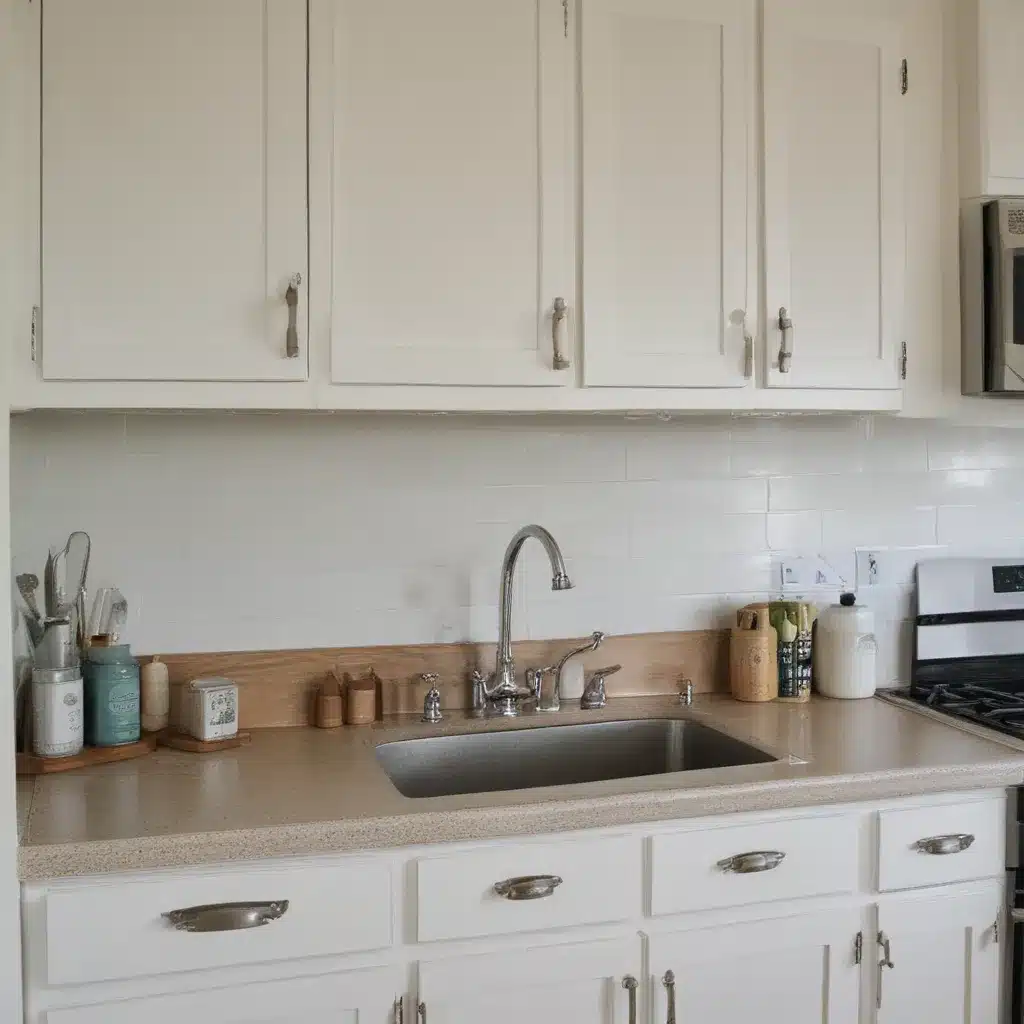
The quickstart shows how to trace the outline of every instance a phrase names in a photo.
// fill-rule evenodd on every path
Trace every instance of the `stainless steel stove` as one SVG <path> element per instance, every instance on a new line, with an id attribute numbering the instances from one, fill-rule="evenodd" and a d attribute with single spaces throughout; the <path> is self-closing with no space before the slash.
<path id="1" fill-rule="evenodd" d="M 1024 560 L 945 559 L 919 563 L 917 570 L 917 608 L 913 664 L 909 688 L 887 691 L 883 695 L 923 706 L 932 712 L 964 721 L 1024 742 Z M 1024 834 L 1024 787 L 1020 787 L 1008 802 L 1007 892 L 1013 942 L 1008 944 L 1007 969 L 1011 980 L 1010 1019 L 1015 1024 L 1024 1024 Z"/>

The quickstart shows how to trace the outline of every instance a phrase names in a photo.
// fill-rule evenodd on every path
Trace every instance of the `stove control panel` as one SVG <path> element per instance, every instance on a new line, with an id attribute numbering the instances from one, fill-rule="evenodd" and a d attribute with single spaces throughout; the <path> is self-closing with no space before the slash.
<path id="1" fill-rule="evenodd" d="M 998 565 L 992 567 L 993 589 L 995 593 L 1024 593 L 1024 565 Z"/>

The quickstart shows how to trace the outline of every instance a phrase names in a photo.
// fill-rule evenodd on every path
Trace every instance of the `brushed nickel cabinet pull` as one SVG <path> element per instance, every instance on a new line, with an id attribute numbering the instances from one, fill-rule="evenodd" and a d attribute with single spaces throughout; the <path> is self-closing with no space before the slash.
<path id="1" fill-rule="evenodd" d="M 571 364 L 567 352 L 567 331 L 568 307 L 564 298 L 559 297 L 554 300 L 552 320 L 553 366 L 553 370 L 564 370 L 569 368 Z"/>
<path id="2" fill-rule="evenodd" d="M 745 873 L 755 873 L 767 871 L 777 868 L 785 858 L 785 853 L 780 851 L 754 851 L 726 858 L 717 862 L 717 867 L 724 872 Z"/>
<path id="3" fill-rule="evenodd" d="M 882 995 L 883 975 L 885 969 L 894 969 L 895 966 L 891 958 L 891 952 L 890 941 L 888 937 L 884 932 L 880 931 L 877 936 L 877 943 L 882 949 L 882 954 L 881 958 L 878 962 L 878 971 L 876 1001 L 876 1007 L 881 1010 L 882 1004 Z"/>
<path id="4" fill-rule="evenodd" d="M 281 918 L 289 908 L 289 900 L 248 903 L 228 903 L 196 906 L 167 912 L 162 915 L 177 930 L 189 932 L 221 932 L 243 930 L 267 925 Z"/>
<path id="5" fill-rule="evenodd" d="M 914 848 L 923 853 L 931 855 L 950 855 L 965 851 L 975 842 L 975 836 L 971 834 L 952 834 L 921 839 L 913 844 Z"/>
<path id="6" fill-rule="evenodd" d="M 673 971 L 668 970 L 663 977 L 662 982 L 666 990 L 667 1000 L 667 1005 L 666 1024 L 676 1024 L 675 987 L 675 976 Z"/>
<path id="7" fill-rule="evenodd" d="M 629 1004 L 628 1019 L 628 1024 L 637 1024 L 637 1000 L 636 993 L 638 986 L 638 980 L 629 974 L 622 979 L 622 987 L 628 991 Z"/>
<path id="8" fill-rule="evenodd" d="M 288 325 L 286 333 L 286 357 L 291 358 L 299 358 L 299 347 L 297 322 L 299 295 L 299 288 L 302 282 L 302 274 L 295 274 L 292 279 L 285 293 L 285 299 L 288 309 Z"/>
<path id="9" fill-rule="evenodd" d="M 790 373 L 793 353 L 793 322 L 785 306 L 779 309 L 778 328 L 782 335 L 778 358 L 779 373 Z"/>
<path id="10" fill-rule="evenodd" d="M 495 883 L 493 889 L 496 894 L 512 901 L 531 900 L 546 898 L 552 895 L 557 887 L 564 883 L 562 878 L 555 875 L 536 875 L 534 876 L 519 876 Z"/>

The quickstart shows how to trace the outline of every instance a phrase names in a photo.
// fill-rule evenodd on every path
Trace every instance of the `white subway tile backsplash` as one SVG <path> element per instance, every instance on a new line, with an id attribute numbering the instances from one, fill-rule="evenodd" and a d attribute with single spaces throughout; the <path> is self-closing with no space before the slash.
<path id="1" fill-rule="evenodd" d="M 539 545 L 524 548 L 512 613 L 516 638 L 730 626 L 736 606 L 777 595 L 779 560 L 786 555 L 820 555 L 853 587 L 857 547 L 880 550 L 885 585 L 860 591 L 878 615 L 882 677 L 897 680 L 908 665 L 913 567 L 924 558 L 971 554 L 1024 556 L 1024 433 L 858 416 L 732 417 L 656 419 L 262 414 L 35 414 L 16 416 L 12 424 L 12 525 L 16 570 L 41 572 L 47 548 L 80 527 L 94 537 L 92 586 L 120 585 L 130 600 L 129 638 L 139 652 L 496 640 L 499 561 L 514 530 L 532 520 L 550 528 L 562 544 L 576 590 L 552 594 L 549 566 Z M 820 604 L 836 599 L 835 587 L 811 595 Z"/>

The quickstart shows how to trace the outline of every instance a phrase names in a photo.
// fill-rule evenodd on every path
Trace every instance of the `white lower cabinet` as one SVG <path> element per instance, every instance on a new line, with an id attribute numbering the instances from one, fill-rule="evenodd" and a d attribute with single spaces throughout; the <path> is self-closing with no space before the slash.
<path id="1" fill-rule="evenodd" d="M 653 997 L 654 1022 L 693 1021 L 774 1024 L 858 1024 L 861 968 L 857 965 L 856 940 L 862 926 L 862 910 L 855 908 L 682 931 L 651 937 L 649 958 Z"/>
<path id="2" fill-rule="evenodd" d="M 956 895 L 937 889 L 880 903 L 878 914 L 878 944 L 865 942 L 865 964 L 875 964 L 874 986 L 878 1024 L 995 1024 L 1000 1019 L 999 986 L 1003 923 L 1003 884 L 998 880 Z"/>
<path id="3" fill-rule="evenodd" d="M 569 943 L 518 950 L 500 950 L 484 954 L 427 961 L 419 963 L 419 1006 L 430 1024 L 524 1024 L 564 1024 L 569 1021 L 585 1021 L 589 1024 L 636 1024 L 641 957 L 640 937 L 600 941 Z M 638 981 L 632 989 L 633 1013 L 630 990 L 622 983 L 628 979 Z"/>
<path id="4" fill-rule="evenodd" d="M 390 967 L 238 986 L 180 995 L 165 995 L 69 1009 L 51 1010 L 38 1018 L 42 1024 L 153 1024 L 322 1024 L 391 1024 L 396 999 L 403 988 L 403 973 Z"/>

